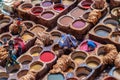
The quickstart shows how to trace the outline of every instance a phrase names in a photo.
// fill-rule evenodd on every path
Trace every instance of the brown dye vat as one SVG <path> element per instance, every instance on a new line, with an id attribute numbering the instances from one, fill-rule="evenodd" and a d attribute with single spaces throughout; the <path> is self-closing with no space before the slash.
<path id="1" fill-rule="evenodd" d="M 22 57 L 21 55 L 19 59 L 18 57 L 18 62 L 22 64 L 23 65 L 30 64 L 28 63 L 32 62 L 33 58 L 29 55 L 23 55 Z"/>
<path id="2" fill-rule="evenodd" d="M 83 10 L 78 7 L 74 8 L 70 13 L 70 15 L 74 17 L 74 18 L 78 18 L 84 14 L 84 10 Z"/>

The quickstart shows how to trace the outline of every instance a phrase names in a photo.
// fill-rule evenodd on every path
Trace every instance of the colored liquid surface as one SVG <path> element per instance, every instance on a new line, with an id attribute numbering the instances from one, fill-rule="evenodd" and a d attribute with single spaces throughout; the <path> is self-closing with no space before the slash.
<path id="1" fill-rule="evenodd" d="M 32 39 L 32 36 L 26 33 L 22 36 L 22 38 L 24 41 L 28 41 L 28 40 Z"/>
<path id="2" fill-rule="evenodd" d="M 106 24 L 111 24 L 115 26 L 117 26 L 119 24 L 116 20 L 110 19 L 106 20 L 103 22 Z"/>
<path id="3" fill-rule="evenodd" d="M 39 53 L 37 52 L 33 53 L 32 52 L 32 56 L 39 56 Z"/>
<path id="4" fill-rule="evenodd" d="M 82 3 L 83 8 L 88 9 L 89 9 L 92 3 L 93 2 L 89 2 L 85 1 Z"/>
<path id="5" fill-rule="evenodd" d="M 116 42 L 120 42 L 120 36 L 118 35 L 114 36 L 116 35 L 112 36 L 112 40 Z"/>
<path id="6" fill-rule="evenodd" d="M 33 33 L 38 34 L 39 32 L 44 31 L 44 29 L 38 26 L 39 27 L 36 27 L 31 30 Z"/>
<path id="7" fill-rule="evenodd" d="M 119 80 L 120 80 L 120 69 L 116 69 L 113 73 L 113 76 Z"/>
<path id="8" fill-rule="evenodd" d="M 62 0 L 62 3 L 67 6 L 71 5 L 73 2 L 73 0 Z"/>
<path id="9" fill-rule="evenodd" d="M 66 79 L 69 80 L 79 80 L 75 78 L 68 78 L 70 79 Z"/>
<path id="10" fill-rule="evenodd" d="M 85 26 L 85 22 L 83 21 L 76 21 L 73 23 L 73 27 L 76 28 L 81 28 Z"/>
<path id="11" fill-rule="evenodd" d="M 73 18 L 69 17 L 70 16 L 66 16 L 64 17 L 60 20 L 60 23 L 63 25 L 69 25 L 71 22 L 72 24 Z"/>
<path id="12" fill-rule="evenodd" d="M 52 5 L 52 2 L 50 1 L 46 1 L 42 3 L 43 8 L 44 7 L 48 7 Z"/>
<path id="13" fill-rule="evenodd" d="M 75 63 L 79 64 L 83 62 L 85 58 L 83 57 L 79 56 L 74 58 Z"/>
<path id="14" fill-rule="evenodd" d="M 53 17 L 54 15 L 55 14 L 49 12 L 47 13 L 42 14 L 42 17 L 46 19 L 49 19 Z"/>
<path id="15" fill-rule="evenodd" d="M 85 43 L 82 43 L 79 49 L 85 51 L 89 52 L 89 48 L 88 47 L 87 42 L 83 42 Z"/>
<path id="16" fill-rule="evenodd" d="M 24 10 L 27 11 L 31 9 L 30 7 L 21 8 Z"/>
<path id="17" fill-rule="evenodd" d="M 92 68 L 96 68 L 99 64 L 97 62 L 91 61 L 92 62 L 88 62 L 87 65 Z"/>
<path id="18" fill-rule="evenodd" d="M 38 15 L 36 16 L 41 15 L 39 14 L 43 11 L 41 10 L 35 10 L 37 11 L 33 11 L 34 15 Z"/>
<path id="19" fill-rule="evenodd" d="M 110 77 L 106 78 L 103 80 L 117 80 L 117 79 Z"/>
<path id="20" fill-rule="evenodd" d="M 75 10 L 74 8 L 70 14 L 75 18 L 77 18 L 84 14 L 84 10 L 83 10 L 78 7 L 75 8 Z"/>
<path id="21" fill-rule="evenodd" d="M 57 11 L 61 11 L 64 10 L 64 6 L 57 6 L 53 8 Z"/>
<path id="22" fill-rule="evenodd" d="M 31 66 L 30 70 L 31 69 L 33 69 L 39 71 L 42 67 L 42 65 L 38 64 Z"/>
<path id="23" fill-rule="evenodd" d="M 55 55 L 51 52 L 44 52 L 40 55 L 40 59 L 44 62 L 47 62 L 52 61 L 55 57 Z"/>
<path id="24" fill-rule="evenodd" d="M 81 74 L 83 73 L 77 75 L 78 78 L 79 76 L 79 80 L 85 80 L 85 79 L 87 76 L 87 74 L 83 74 L 85 73 Z"/>
<path id="25" fill-rule="evenodd" d="M 7 41 L 11 39 L 11 36 L 5 36 L 4 37 L 3 36 L 1 40 L 3 40 L 1 41 L 7 40 Z"/>
<path id="26" fill-rule="evenodd" d="M 64 76 L 61 74 L 52 74 L 48 75 L 48 76 L 47 80 L 64 80 Z"/>
<path id="27" fill-rule="evenodd" d="M 109 32 L 105 30 L 97 30 L 96 33 L 99 37 L 100 36 L 105 37 L 109 35 Z"/>
<path id="28" fill-rule="evenodd" d="M 29 64 L 31 61 L 27 60 L 21 63 L 23 65 Z"/>

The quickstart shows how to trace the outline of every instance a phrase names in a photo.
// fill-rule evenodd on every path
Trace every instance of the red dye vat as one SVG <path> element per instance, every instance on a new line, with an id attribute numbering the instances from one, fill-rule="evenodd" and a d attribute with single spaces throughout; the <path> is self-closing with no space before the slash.
<path id="1" fill-rule="evenodd" d="M 41 15 L 39 14 L 43 12 L 43 8 L 38 6 L 36 6 L 31 9 L 31 14 L 38 16 Z"/>
<path id="2" fill-rule="evenodd" d="M 103 79 L 106 80 L 118 80 L 112 77 L 108 77 L 108 78 Z"/>
<path id="3" fill-rule="evenodd" d="M 54 8 L 56 11 L 60 11 L 64 10 L 64 6 L 62 5 L 55 5 Z"/>
<path id="4" fill-rule="evenodd" d="M 40 56 L 40 60 L 42 60 L 44 62 L 48 62 L 52 61 L 55 57 L 55 56 L 52 52 L 46 51 L 47 52 L 43 52 Z"/>
<path id="5" fill-rule="evenodd" d="M 89 2 L 86 1 L 82 2 L 82 7 L 86 9 L 89 9 L 91 5 L 93 2 Z"/>

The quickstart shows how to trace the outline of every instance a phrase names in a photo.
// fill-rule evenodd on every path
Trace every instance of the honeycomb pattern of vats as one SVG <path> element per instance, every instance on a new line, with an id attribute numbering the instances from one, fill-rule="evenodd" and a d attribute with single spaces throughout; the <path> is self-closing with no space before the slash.
<path id="1" fill-rule="evenodd" d="M 118 23 L 119 15 L 119 8 L 120 2 L 117 0 L 112 0 L 108 6 L 106 2 L 105 1 L 105 5 L 102 1 L 97 3 L 96 4 L 94 0 L 80 0 L 62 0 L 62 3 L 58 0 L 52 0 L 52 2 L 49 0 L 45 0 L 40 2 L 36 0 L 28 3 L 27 1 L 31 1 L 29 0 L 28 0 L 24 3 L 19 5 L 26 10 L 20 10 L 20 8 L 16 8 L 16 9 L 19 14 L 19 16 L 26 20 L 27 21 L 21 21 L 23 27 L 25 28 L 23 30 L 20 35 L 18 30 L 18 32 L 15 32 L 19 35 L 15 35 L 11 32 L 17 27 L 10 27 L 12 23 L 16 24 L 17 19 L 12 17 L 13 18 L 7 16 L 7 20 L 6 18 L 1 19 L 3 15 L 0 15 L 0 26 L 2 26 L 0 29 L 1 33 L 0 38 L 0 49 L 1 53 L 0 56 L 3 56 L 0 61 L 0 79 L 9 80 L 57 80 L 112 80 L 119 80 L 119 71 L 120 63 L 119 65 L 120 57 L 114 45 L 106 44 L 107 43 L 111 43 L 116 45 L 119 52 L 119 21 Z M 24 53 L 20 54 L 18 54 L 17 62 L 19 62 L 20 63 L 13 66 L 8 67 L 6 71 L 5 67 L 6 59 L 4 59 L 7 55 L 9 46 L 8 45 L 10 40 L 20 41 L 19 44 L 23 46 L 22 47 Z M 69 50 L 69 46 L 73 45 L 74 43 L 74 46 L 77 42 L 75 44 L 74 38 L 69 38 L 72 37 L 76 37 L 78 42 L 79 42 L 75 48 L 70 48 Z M 70 42 L 66 50 L 66 47 L 62 47 L 60 46 L 60 42 L 61 40 L 61 44 L 66 42 Z M 45 19 L 44 19 L 46 13 L 50 13 L 52 17 L 53 18 L 48 17 L 46 17 L 51 19 Z M 87 42 L 92 41 L 92 47 L 91 49 L 88 43 Z M 84 36 L 88 33 L 90 34 L 88 35 L 91 40 L 85 37 L 84 39 Z M 65 23 L 65 25 L 59 24 L 60 20 Z M 18 42 L 14 48 L 18 49 Z M 79 26 L 75 23 L 79 23 L 83 25 Z M 66 35 L 69 39 L 64 40 Z M 58 8 L 58 7 L 61 7 L 60 12 Z M 93 28 L 89 33 L 88 31 L 92 28 Z M 46 2 L 51 4 L 46 5 Z M 50 30 L 50 28 L 52 28 L 55 27 L 54 29 Z M 98 3 L 100 4 L 101 2 L 101 5 L 97 5 Z M 67 18 L 67 21 L 65 21 L 65 18 Z M 74 36 L 70 36 L 71 33 Z M 117 9 L 118 13 L 115 12 Z M 36 24 L 36 23 L 40 23 L 41 24 Z M 110 12 L 111 10 L 111 14 L 110 16 Z M 78 39 L 83 39 L 83 42 L 82 40 Z M 92 19 L 95 18 L 95 20 Z M 5 60 L 1 61 L 3 59 Z M 103 33 L 100 32 L 102 31 Z"/>
<path id="2" fill-rule="evenodd" d="M 120 46 L 119 40 L 120 42 L 119 31 L 119 21 L 118 23 L 117 18 L 112 18 L 111 15 L 107 15 L 102 21 L 101 19 L 101 22 L 96 25 L 89 33 L 89 38 L 98 42 L 103 43 L 111 43 L 116 45 L 119 51 L 119 44 Z"/>
<path id="3" fill-rule="evenodd" d="M 99 3 L 96 2 L 95 4 L 95 2 L 94 0 L 90 0 L 88 3 L 86 0 L 82 0 L 77 6 L 78 7 L 76 7 L 67 14 L 60 17 L 57 22 L 57 28 L 62 31 L 66 33 L 69 33 L 73 35 L 78 39 L 83 39 L 84 35 L 96 24 L 100 21 L 99 20 L 103 19 L 101 18 L 104 17 L 107 13 L 108 9 L 107 8 L 107 4 L 106 2 L 102 4 L 104 5 L 100 7 L 99 8 L 96 4 L 96 3 L 99 4 Z M 95 16 L 99 16 L 97 17 L 96 18 L 97 19 L 93 19 L 92 20 L 93 15 L 94 17 L 95 18 Z M 91 14 L 92 16 L 90 16 Z M 94 20 L 96 21 L 93 21 Z"/>
<path id="4" fill-rule="evenodd" d="M 49 28 L 49 29 L 54 27 L 56 26 L 56 22 L 59 17 L 64 14 L 65 14 L 75 7 L 78 1 L 79 0 L 63 0 L 62 2 L 59 0 L 51 0 L 53 1 L 49 0 L 42 0 L 44 1 L 40 1 L 33 3 L 35 2 L 28 2 L 30 3 L 26 2 L 24 3 L 19 6 L 18 5 L 18 9 L 17 7 L 16 10 L 19 16 L 23 19 L 29 19 L 35 21 L 37 23 L 39 23 Z"/>

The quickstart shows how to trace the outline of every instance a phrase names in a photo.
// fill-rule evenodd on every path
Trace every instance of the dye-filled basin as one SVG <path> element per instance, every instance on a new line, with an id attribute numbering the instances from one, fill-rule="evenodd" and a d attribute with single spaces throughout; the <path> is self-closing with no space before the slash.
<path id="1" fill-rule="evenodd" d="M 96 35 L 102 37 L 106 37 L 110 34 L 111 30 L 111 29 L 104 26 L 98 26 L 97 28 L 96 26 L 95 33 Z"/>
<path id="2" fill-rule="evenodd" d="M 91 68 L 95 68 L 99 67 L 99 66 L 101 63 L 101 61 L 98 57 L 94 56 L 90 56 L 86 59 L 85 63 L 86 61 L 87 66 L 89 66 Z"/>
<path id="3" fill-rule="evenodd" d="M 62 25 L 67 26 L 71 24 L 69 23 L 72 23 L 74 19 L 72 17 L 65 15 L 67 16 L 64 16 L 59 19 L 59 23 Z"/>
<path id="4" fill-rule="evenodd" d="M 92 71 L 93 70 L 87 67 L 78 67 L 76 71 L 76 75 L 79 79 L 80 80 L 87 80 L 87 79 L 91 73 Z"/>
<path id="5" fill-rule="evenodd" d="M 87 53 L 80 51 L 75 51 L 77 52 L 73 52 L 71 55 L 71 59 L 74 60 L 75 63 L 79 64 L 83 63 L 83 62 L 86 58 L 88 55 Z"/>
<path id="6" fill-rule="evenodd" d="M 20 8 L 21 9 L 24 11 L 26 11 L 26 12 L 30 10 L 33 6 L 33 5 L 29 3 L 25 3 L 21 5 Z"/>
<path id="7" fill-rule="evenodd" d="M 85 27 L 86 23 L 85 21 L 81 20 L 77 20 L 73 22 L 72 25 L 73 28 L 77 29 Z"/>
<path id="8" fill-rule="evenodd" d="M 53 2 L 51 1 L 44 1 L 43 3 L 42 1 L 42 6 L 45 7 L 49 7 L 53 5 Z"/>
<path id="9" fill-rule="evenodd" d="M 70 13 L 70 15 L 74 17 L 75 18 L 77 18 L 84 14 L 84 10 L 83 10 L 78 7 L 74 8 Z"/>
<path id="10" fill-rule="evenodd" d="M 112 41 L 117 42 L 119 43 L 120 41 L 120 35 L 118 34 L 113 34 L 109 37 L 111 37 Z"/>
<path id="11" fill-rule="evenodd" d="M 51 11 L 46 11 L 42 13 L 41 16 L 43 18 L 48 20 L 49 19 L 53 18 L 55 15 L 55 13 Z"/>
<path id="12" fill-rule="evenodd" d="M 41 61 L 46 62 L 50 62 L 54 60 L 55 56 L 55 54 L 49 51 L 44 51 L 46 52 L 41 53 L 40 58 Z"/>
<path id="13" fill-rule="evenodd" d="M 43 50 L 41 47 L 37 46 L 33 47 L 30 49 L 30 54 L 33 56 L 39 56 L 41 51 Z"/>
<path id="14" fill-rule="evenodd" d="M 30 66 L 30 69 L 37 70 L 35 71 L 40 71 L 43 67 L 43 63 L 38 61 L 37 62 L 33 62 Z"/>
<path id="15" fill-rule="evenodd" d="M 119 80 L 120 80 L 120 76 L 119 78 L 120 74 L 120 69 L 115 69 L 113 72 L 113 76 Z"/>
<path id="16" fill-rule="evenodd" d="M 10 23 L 10 19 L 4 19 L 0 20 L 0 27 L 8 25 Z"/>
<path id="17" fill-rule="evenodd" d="M 18 72 L 17 77 L 20 78 L 25 75 L 27 74 L 28 70 L 22 70 Z"/>
<path id="18" fill-rule="evenodd" d="M 36 34 L 38 34 L 40 32 L 45 30 L 45 28 L 40 25 L 38 25 L 34 26 L 31 30 L 31 32 L 32 32 Z"/>
<path id="19" fill-rule="evenodd" d="M 32 8 L 30 12 L 32 14 L 36 16 L 38 16 L 43 12 L 43 8 L 39 6 L 36 6 Z"/>
<path id="20" fill-rule="evenodd" d="M 47 78 L 47 80 L 57 80 L 55 79 L 60 80 L 65 80 L 64 76 L 62 75 L 64 74 L 58 73 L 54 74 L 49 74 Z"/>
<path id="21" fill-rule="evenodd" d="M 58 31 L 53 31 L 52 33 L 51 31 L 52 38 L 55 39 L 60 39 L 61 35 L 62 34 Z"/>
<path id="22" fill-rule="evenodd" d="M 55 4 L 54 6 L 54 10 L 59 11 L 63 11 L 65 8 L 63 4 Z"/>
<path id="23" fill-rule="evenodd" d="M 102 80 L 119 80 L 113 77 L 109 76 L 107 77 L 106 77 Z"/>
<path id="24" fill-rule="evenodd" d="M 62 0 L 62 4 L 66 5 L 67 6 L 71 5 L 74 1 L 75 0 Z"/>
<path id="25" fill-rule="evenodd" d="M 32 39 L 33 38 L 33 34 L 31 33 L 27 33 L 27 32 L 23 34 L 22 37 L 23 41 L 27 42 L 28 41 Z"/>
<path id="26" fill-rule="evenodd" d="M 2 44 L 4 43 L 0 42 L 0 46 L 4 45 Z"/>
<path id="27" fill-rule="evenodd" d="M 111 18 L 108 19 L 104 20 L 104 24 L 110 24 L 116 26 L 118 26 L 119 23 L 117 23 L 119 22 Z"/>
<path id="28" fill-rule="evenodd" d="M 63 72 L 68 72 L 66 73 L 70 72 L 73 72 L 75 68 L 75 63 L 73 61 L 69 66 L 68 64 L 68 68 Z"/>
<path id="29" fill-rule="evenodd" d="M 104 46 L 100 46 L 102 47 L 99 47 L 97 51 L 97 55 L 101 58 L 105 56 L 106 54 L 105 49 L 104 51 Z"/>
<path id="30" fill-rule="evenodd" d="M 29 55 L 22 55 L 18 60 L 18 62 L 22 64 L 22 65 L 26 65 L 30 63 L 31 61 L 32 63 L 33 58 Z"/>
<path id="31" fill-rule="evenodd" d="M 10 40 L 12 36 L 8 34 L 5 34 L 1 36 L 1 39 L 3 42 L 8 41 Z"/>
<path id="32" fill-rule="evenodd" d="M 85 1 L 87 0 L 81 2 L 81 7 L 85 9 L 89 9 L 91 5 L 93 2 L 92 0 L 90 1 Z"/>
<path id="33" fill-rule="evenodd" d="M 88 42 L 86 41 L 85 41 L 81 43 L 79 47 L 79 50 L 82 50 L 88 52 L 94 51 L 96 49 L 97 45 L 93 40 L 95 46 L 96 44 L 96 47 L 94 49 L 90 50 L 89 49 Z"/>
<path id="34" fill-rule="evenodd" d="M 35 25 L 36 24 L 32 21 L 23 21 L 23 23 L 27 28 L 28 29 L 29 29 Z"/>

